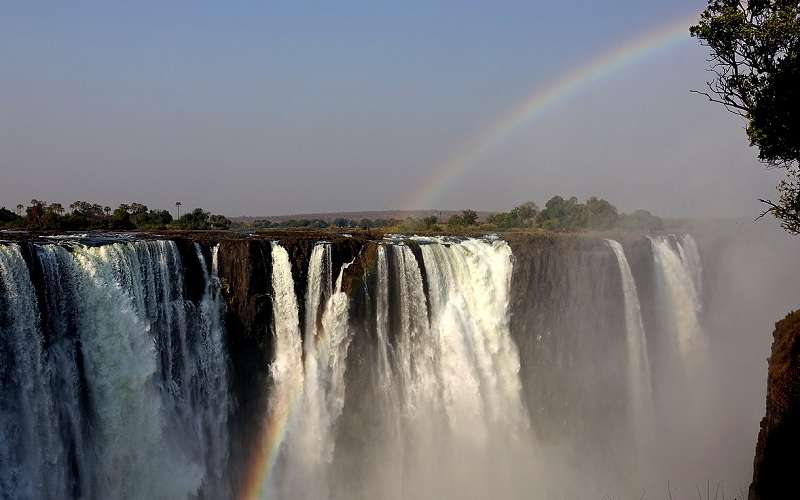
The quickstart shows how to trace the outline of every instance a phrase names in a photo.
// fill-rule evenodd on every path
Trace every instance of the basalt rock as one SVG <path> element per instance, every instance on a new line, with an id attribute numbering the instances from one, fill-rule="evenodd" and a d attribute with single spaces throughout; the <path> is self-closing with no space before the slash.
<path id="1" fill-rule="evenodd" d="M 765 416 L 762 420 L 756 451 L 753 480 L 749 492 L 749 500 L 772 500 L 796 498 L 798 489 L 797 478 L 800 444 L 800 310 L 792 313 L 777 323 L 773 336 L 772 352 L 769 360 L 768 379 Z"/>

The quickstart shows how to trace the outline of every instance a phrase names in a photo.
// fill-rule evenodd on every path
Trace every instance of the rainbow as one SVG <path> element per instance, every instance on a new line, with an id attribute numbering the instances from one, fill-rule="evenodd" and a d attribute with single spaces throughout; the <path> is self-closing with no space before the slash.
<path id="1" fill-rule="evenodd" d="M 238 496 L 239 500 L 256 500 L 265 498 L 268 481 L 287 431 L 290 418 L 296 408 L 296 404 L 301 393 L 299 389 L 294 390 L 278 387 L 272 387 L 277 393 L 267 402 L 268 406 L 277 402 L 277 407 L 269 408 L 256 438 L 256 448 L 250 458 L 243 478 L 242 489 Z"/>
<path id="2" fill-rule="evenodd" d="M 460 177 L 484 155 L 503 141 L 516 130 L 542 116 L 545 112 L 576 94 L 582 89 L 607 77 L 617 70 L 634 63 L 656 52 L 689 40 L 688 27 L 697 22 L 699 14 L 695 13 L 664 25 L 600 55 L 587 63 L 568 72 L 548 85 L 537 89 L 508 112 L 501 115 L 445 162 L 433 170 L 431 175 L 410 198 L 406 208 L 411 209 L 428 209 L 456 178 Z"/>
<path id="3" fill-rule="evenodd" d="M 567 73 L 546 87 L 538 89 L 507 113 L 502 115 L 488 126 L 484 132 L 469 142 L 456 154 L 433 171 L 432 175 L 414 195 L 407 206 L 411 209 L 424 208 L 446 189 L 453 180 L 462 175 L 481 157 L 520 127 L 538 118 L 549 109 L 572 96 L 585 87 L 606 77 L 616 70 L 642 59 L 655 51 L 669 47 L 688 39 L 688 26 L 697 20 L 697 13 L 663 26 L 610 51 Z M 265 488 L 287 430 L 287 425 L 296 408 L 300 392 L 298 388 L 275 388 L 279 392 L 270 401 L 277 406 L 267 412 L 257 437 L 257 449 L 250 458 L 238 499 L 243 500 L 254 500 L 265 497 Z"/>

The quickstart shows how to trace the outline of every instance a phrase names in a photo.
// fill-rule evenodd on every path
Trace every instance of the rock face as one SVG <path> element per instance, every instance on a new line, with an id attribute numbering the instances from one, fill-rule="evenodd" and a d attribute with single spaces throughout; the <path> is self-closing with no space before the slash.
<path id="1" fill-rule="evenodd" d="M 776 324 L 769 366 L 765 417 L 762 419 L 754 463 L 754 474 L 749 493 L 749 500 L 766 500 L 796 498 L 797 493 L 798 453 L 800 449 L 800 309 L 790 314 Z"/>

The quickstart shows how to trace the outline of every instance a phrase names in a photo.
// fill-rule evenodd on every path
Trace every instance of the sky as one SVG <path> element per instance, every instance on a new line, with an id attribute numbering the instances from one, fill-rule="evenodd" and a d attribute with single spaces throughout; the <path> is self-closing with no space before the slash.
<path id="1" fill-rule="evenodd" d="M 177 201 L 231 216 L 395 209 L 456 209 L 501 210 L 531 199 L 542 205 L 551 195 L 602 196 L 626 211 L 644 208 L 665 216 L 755 216 L 759 209 L 758 198 L 772 195 L 780 174 L 759 166 L 740 119 L 688 91 L 704 87 L 707 50 L 688 37 L 645 56 L 583 87 L 477 155 L 429 197 L 419 197 L 439 169 L 529 95 L 614 48 L 703 9 L 703 0 L 646 1 L 628 0 L 356 2 L 246 1 L 142 2 L 12 2 L 0 18 L 0 205 L 12 207 L 35 198 L 67 204 L 78 199 L 111 205 L 134 201 L 168 209 Z"/>

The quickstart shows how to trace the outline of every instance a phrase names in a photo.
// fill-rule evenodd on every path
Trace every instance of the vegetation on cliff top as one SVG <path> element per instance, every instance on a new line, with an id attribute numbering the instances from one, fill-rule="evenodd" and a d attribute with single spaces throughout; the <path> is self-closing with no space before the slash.
<path id="1" fill-rule="evenodd" d="M 75 201 L 66 209 L 59 203 L 50 203 L 41 200 L 33 199 L 27 207 L 19 203 L 15 212 L 4 207 L 0 207 L 0 227 L 34 230 L 115 230 L 182 229 L 199 230 L 212 229 L 223 230 L 231 227 L 231 221 L 221 215 L 212 215 L 199 207 L 175 220 L 169 211 L 149 208 L 141 203 L 120 204 L 114 211 L 110 207 L 84 201 Z"/>
<path id="2" fill-rule="evenodd" d="M 114 230 L 183 229 L 187 230 L 268 229 L 302 229 L 306 230 L 341 229 L 379 229 L 384 232 L 396 232 L 400 233 L 419 232 L 435 233 L 440 232 L 500 231 L 528 229 L 562 232 L 622 230 L 639 231 L 656 231 L 663 228 L 663 221 L 646 210 L 638 210 L 630 214 L 619 213 L 616 207 L 606 200 L 592 196 L 582 204 L 576 197 L 566 198 L 554 195 L 541 210 L 535 202 L 526 202 L 507 212 L 492 213 L 482 221 L 476 211 L 467 209 L 445 221 L 433 216 L 402 220 L 390 219 L 362 219 L 358 221 L 339 217 L 330 222 L 319 219 L 294 219 L 278 223 L 258 219 L 251 225 L 235 224 L 222 215 L 213 215 L 199 207 L 175 219 L 169 211 L 149 208 L 141 203 L 122 204 L 116 209 L 78 200 L 65 209 L 60 203 L 49 203 L 34 199 L 29 206 L 17 205 L 17 212 L 0 207 L 0 227 L 36 230 Z"/>

